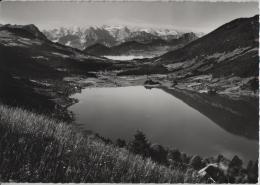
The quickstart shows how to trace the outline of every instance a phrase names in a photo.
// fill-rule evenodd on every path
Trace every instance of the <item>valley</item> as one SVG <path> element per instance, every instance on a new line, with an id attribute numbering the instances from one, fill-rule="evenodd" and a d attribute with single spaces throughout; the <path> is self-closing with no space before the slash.
<path id="1" fill-rule="evenodd" d="M 8 115 L 9 107 L 16 107 L 18 112 L 27 111 L 25 115 L 32 115 L 33 119 L 48 120 L 36 115 L 40 114 L 55 120 L 60 120 L 71 126 L 74 134 L 66 136 L 73 138 L 73 142 L 90 142 L 84 139 L 76 140 L 77 132 L 91 138 L 91 147 L 93 143 L 109 149 L 112 153 L 120 149 L 109 148 L 118 138 L 127 143 L 131 140 L 130 135 L 139 129 L 146 134 L 152 147 L 154 143 L 159 143 L 162 150 L 172 151 L 168 148 L 176 147 L 181 150 L 183 155 L 189 155 L 191 160 L 192 156 L 200 155 L 205 159 L 198 169 L 193 166 L 192 170 L 198 170 L 216 161 L 215 157 L 220 154 L 225 156 L 219 162 L 224 162 L 227 167 L 238 155 L 245 163 L 238 168 L 243 169 L 250 160 L 256 161 L 258 157 L 258 104 L 259 94 L 258 45 L 259 19 L 258 15 L 248 18 L 239 18 L 225 24 L 205 35 L 188 32 L 184 33 L 172 30 L 154 30 L 130 29 L 126 27 L 115 28 L 109 27 L 72 30 L 60 29 L 40 31 L 35 25 L 0 25 L 0 103 L 7 107 L 0 107 L 5 117 L 4 121 L 9 120 Z M 175 162 L 163 162 L 155 157 L 154 162 L 164 166 L 175 165 Z M 122 156 L 127 156 L 130 149 L 125 143 Z M 137 153 L 142 156 L 154 158 L 154 154 Z M 186 169 L 190 162 L 179 162 Z M 179 180 L 171 179 L 174 183 Z M 185 134 L 189 139 L 183 138 Z"/>

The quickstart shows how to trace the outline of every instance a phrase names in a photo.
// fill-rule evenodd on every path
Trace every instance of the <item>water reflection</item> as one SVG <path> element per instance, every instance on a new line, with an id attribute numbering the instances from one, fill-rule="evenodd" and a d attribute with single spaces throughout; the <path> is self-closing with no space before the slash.
<path id="1" fill-rule="evenodd" d="M 235 99 L 232 99 L 225 96 L 210 95 L 202 93 L 203 94 L 189 91 L 185 91 L 176 89 L 170 89 L 164 88 L 163 90 L 181 100 L 201 113 L 206 116 L 221 127 L 230 133 L 246 137 L 250 139 L 258 140 L 258 133 L 259 129 L 258 122 L 259 118 L 258 113 L 258 98 L 243 97 Z"/>
<path id="2" fill-rule="evenodd" d="M 120 138 L 130 140 L 137 129 L 142 130 L 147 136 L 150 141 L 161 144 L 165 146 L 177 148 L 181 151 L 190 154 L 198 154 L 202 156 L 213 156 L 221 154 L 229 158 L 237 155 L 246 161 L 250 159 L 256 160 L 258 156 L 258 145 L 257 136 L 258 124 L 255 119 L 259 115 L 255 108 L 255 101 L 231 100 L 217 96 L 213 97 L 201 94 L 154 88 L 149 90 L 141 86 L 134 87 L 104 88 L 99 88 L 85 89 L 80 93 L 73 95 L 73 98 L 79 99 L 79 103 L 73 105 L 69 109 L 74 112 L 77 124 L 80 124 L 80 129 L 94 131 L 105 137 L 111 138 L 113 140 Z"/>

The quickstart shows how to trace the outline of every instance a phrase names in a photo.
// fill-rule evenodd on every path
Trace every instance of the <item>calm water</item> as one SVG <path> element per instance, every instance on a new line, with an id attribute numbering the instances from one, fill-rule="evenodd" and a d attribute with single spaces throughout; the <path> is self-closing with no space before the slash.
<path id="1" fill-rule="evenodd" d="M 151 58 L 155 56 L 142 56 L 138 55 L 140 56 L 130 55 L 124 55 L 120 56 L 103 56 L 109 59 L 115 60 L 126 61 L 136 59 Z"/>
<path id="2" fill-rule="evenodd" d="M 235 119 L 236 115 L 240 117 L 238 110 L 233 110 L 232 107 L 222 107 L 218 102 L 230 103 L 221 99 L 209 104 L 212 100 L 203 102 L 206 98 L 197 97 L 188 95 L 182 95 L 183 100 L 179 99 L 178 94 L 170 93 L 158 88 L 149 89 L 139 86 L 133 87 L 103 88 L 89 88 L 85 89 L 80 93 L 74 95 L 71 97 L 78 99 L 79 103 L 75 104 L 69 108 L 74 114 L 79 127 L 86 130 L 90 130 L 113 140 L 120 138 L 128 140 L 132 138 L 134 133 L 138 129 L 142 130 L 151 142 L 175 148 L 188 154 L 198 154 L 202 156 L 214 156 L 218 154 L 222 154 L 229 158 L 237 155 L 247 161 L 249 159 L 256 159 L 258 155 L 258 138 L 251 135 L 259 132 L 254 128 L 243 128 L 241 132 L 239 128 L 235 128 L 237 124 L 233 124 L 234 121 L 238 122 L 242 119 Z M 225 124 L 224 126 L 220 124 L 223 120 Z M 255 127 L 258 128 L 258 120 Z M 213 114 L 208 113 L 209 109 Z M 250 120 L 250 122 L 254 122 L 256 120 Z M 194 107 L 198 106 L 197 111 Z M 254 105 L 248 104 L 252 107 Z M 214 117 L 222 119 L 215 119 Z M 256 123 L 250 123 L 251 125 Z"/>

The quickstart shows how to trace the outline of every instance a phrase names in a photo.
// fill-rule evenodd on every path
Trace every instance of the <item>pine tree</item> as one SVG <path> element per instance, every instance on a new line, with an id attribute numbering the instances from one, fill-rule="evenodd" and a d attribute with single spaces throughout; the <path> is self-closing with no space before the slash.
<path id="1" fill-rule="evenodd" d="M 171 150 L 170 150 L 167 157 L 169 158 L 167 159 L 177 162 L 181 162 L 181 154 L 179 150 L 175 149 Z"/>
<path id="2" fill-rule="evenodd" d="M 147 137 L 143 134 L 144 133 L 138 130 L 134 136 L 134 138 L 132 142 L 130 144 L 130 151 L 136 154 L 143 155 L 141 156 L 148 157 L 149 155 L 149 153 L 150 145 L 146 138 Z"/>
<path id="3" fill-rule="evenodd" d="M 153 160 L 162 164 L 166 164 L 167 162 L 167 152 L 164 148 L 163 146 L 157 144 L 153 144 L 150 148 L 150 153 L 152 160 Z"/>
<path id="4" fill-rule="evenodd" d="M 121 148 L 125 147 L 126 145 L 126 144 L 125 140 L 119 139 L 117 139 L 116 142 L 116 146 L 120 147 Z"/>
<path id="5" fill-rule="evenodd" d="M 202 163 L 202 158 L 200 156 L 196 155 L 192 157 L 190 161 L 190 164 L 194 169 L 199 170 L 201 167 L 202 169 L 203 164 Z"/>

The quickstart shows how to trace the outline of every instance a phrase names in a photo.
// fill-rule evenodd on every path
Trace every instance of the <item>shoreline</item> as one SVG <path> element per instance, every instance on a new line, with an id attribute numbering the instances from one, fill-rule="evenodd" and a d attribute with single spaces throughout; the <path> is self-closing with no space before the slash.
<path id="1" fill-rule="evenodd" d="M 118 81 L 112 80 L 110 79 L 112 78 L 106 78 L 102 79 L 98 78 L 91 78 L 81 79 L 77 81 L 86 84 L 81 90 L 85 89 L 86 88 L 114 88 L 119 87 L 138 86 L 143 86 L 147 88 L 159 88 L 163 90 L 167 90 L 171 91 L 172 90 L 176 90 L 180 93 L 182 93 L 182 91 L 186 91 L 191 93 L 197 93 L 198 95 L 202 94 L 203 96 L 207 96 L 212 97 L 217 96 L 227 98 L 231 98 L 232 100 L 248 98 L 258 98 L 254 96 L 242 96 L 244 95 L 238 96 L 233 96 L 231 97 L 225 94 L 218 94 L 210 95 L 207 93 L 203 92 L 203 93 L 195 91 L 192 91 L 188 89 L 181 89 L 173 87 L 168 86 L 164 84 L 162 85 L 145 85 L 144 83 L 147 78 L 146 76 L 135 76 L 130 79 L 126 77 L 114 78 Z M 119 86 L 120 79 L 122 80 L 122 84 L 121 82 Z M 93 135 L 96 132 L 92 132 Z M 79 93 L 81 92 L 77 92 L 75 93 Z"/>
<path id="2" fill-rule="evenodd" d="M 69 77 L 65 77 L 62 79 L 62 83 L 68 83 L 69 88 L 71 93 L 64 95 L 64 93 L 61 93 L 61 96 L 57 95 L 52 100 L 63 108 L 67 110 L 69 114 L 71 114 L 67 108 L 78 102 L 78 100 L 70 97 L 72 95 L 76 93 L 80 93 L 83 89 L 88 88 L 116 87 L 139 86 L 143 86 L 153 88 L 153 87 L 164 88 L 171 90 L 171 89 L 184 90 L 190 91 L 202 94 L 206 94 L 214 96 L 223 96 L 227 97 L 231 99 L 252 98 L 259 99 L 258 90 L 255 94 L 253 91 L 246 90 L 242 90 L 238 88 L 230 87 L 226 84 L 227 88 L 219 90 L 218 92 L 210 93 L 207 85 L 203 86 L 200 86 L 201 82 L 200 83 L 188 82 L 184 80 L 180 80 L 177 85 L 173 85 L 173 80 L 167 78 L 167 75 L 162 75 L 158 74 L 154 75 L 145 75 L 123 76 L 117 76 L 118 71 L 111 71 L 107 72 L 97 72 L 93 73 L 96 77 L 79 76 Z M 145 83 L 148 79 L 159 83 L 156 85 L 146 85 Z M 70 115 L 70 119 L 73 120 L 73 115 Z"/>

